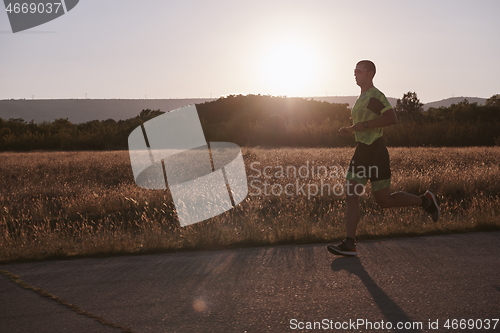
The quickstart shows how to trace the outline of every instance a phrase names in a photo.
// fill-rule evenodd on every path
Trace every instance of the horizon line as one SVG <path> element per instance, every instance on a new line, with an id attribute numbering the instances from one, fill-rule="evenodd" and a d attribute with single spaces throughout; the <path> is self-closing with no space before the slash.
<path id="1" fill-rule="evenodd" d="M 152 100 L 150 101 L 159 100 L 216 100 L 230 96 L 265 96 L 287 98 L 301 98 L 305 99 L 324 98 L 349 98 L 358 97 L 358 95 L 336 95 L 314 96 L 297 96 L 277 95 L 273 95 L 265 94 L 267 95 L 257 94 L 229 94 L 225 95 L 222 95 L 218 97 L 196 97 L 174 98 L 87 98 L 36 98 L 6 98 L 0 99 L 0 101 L 28 101 L 71 100 L 100 100 L 104 101 L 109 100 L 135 100 L 139 101 Z M 426 104 L 442 101 L 447 99 L 460 98 L 474 98 L 487 99 L 490 97 L 466 96 L 453 96 L 429 102 L 421 103 Z M 397 98 L 388 96 L 388 98 L 399 99 Z"/>

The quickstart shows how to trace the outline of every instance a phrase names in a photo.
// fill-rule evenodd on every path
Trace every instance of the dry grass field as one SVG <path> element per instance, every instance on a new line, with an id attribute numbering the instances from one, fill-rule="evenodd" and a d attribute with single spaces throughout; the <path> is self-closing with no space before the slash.
<path id="1" fill-rule="evenodd" d="M 0 262 L 88 256 L 110 255 L 292 243 L 325 242 L 340 239 L 344 234 L 343 216 L 345 204 L 342 198 L 343 169 L 348 163 L 354 148 L 283 148 L 277 149 L 243 148 L 249 184 L 249 196 L 235 208 L 212 219 L 183 228 L 179 227 L 169 192 L 161 190 L 146 190 L 135 185 L 127 151 L 97 152 L 54 152 L 0 153 Z M 419 195 L 429 189 L 436 193 L 441 203 L 442 217 L 436 224 L 419 208 L 381 209 L 374 203 L 368 186 L 362 201 L 362 219 L 358 231 L 358 239 L 500 229 L 500 147 L 476 147 L 472 148 L 390 148 L 393 174 L 393 191 L 402 190 Z"/>

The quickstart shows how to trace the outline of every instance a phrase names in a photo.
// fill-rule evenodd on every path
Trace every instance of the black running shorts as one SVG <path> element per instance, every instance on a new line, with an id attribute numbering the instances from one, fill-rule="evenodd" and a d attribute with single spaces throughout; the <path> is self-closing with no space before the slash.
<path id="1" fill-rule="evenodd" d="M 346 179 L 355 181 L 364 185 L 370 180 L 373 191 L 377 191 L 385 188 L 390 187 L 391 179 L 390 161 L 388 151 L 383 139 L 383 136 L 375 141 L 370 145 L 363 144 L 358 142 L 354 155 L 352 158 L 346 174 Z"/>

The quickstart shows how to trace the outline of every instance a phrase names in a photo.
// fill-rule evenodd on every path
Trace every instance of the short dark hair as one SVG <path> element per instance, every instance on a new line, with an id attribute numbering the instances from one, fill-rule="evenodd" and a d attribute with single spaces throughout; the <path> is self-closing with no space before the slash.
<path id="1" fill-rule="evenodd" d="M 376 71 L 376 67 L 374 63 L 372 61 L 368 60 L 362 60 L 357 63 L 363 65 L 368 69 L 366 70 L 373 71 L 375 76 Z"/>

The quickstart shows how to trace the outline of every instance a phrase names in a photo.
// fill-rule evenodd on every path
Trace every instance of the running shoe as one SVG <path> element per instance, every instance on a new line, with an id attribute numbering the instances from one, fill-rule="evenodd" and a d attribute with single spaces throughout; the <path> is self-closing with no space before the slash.
<path id="1" fill-rule="evenodd" d="M 423 196 L 427 198 L 428 203 L 426 207 L 424 207 L 424 210 L 428 213 L 429 213 L 431 217 L 434 222 L 437 222 L 440 216 L 440 208 L 435 196 L 432 192 L 428 191 L 427 191 L 426 192 Z"/>
<path id="2" fill-rule="evenodd" d="M 346 240 L 344 240 L 338 245 L 328 245 L 327 247 L 328 251 L 334 254 L 338 255 L 351 256 L 355 256 L 358 254 L 356 250 L 356 244 L 354 245 L 349 245 Z"/>

